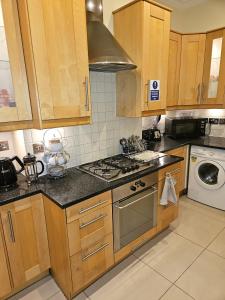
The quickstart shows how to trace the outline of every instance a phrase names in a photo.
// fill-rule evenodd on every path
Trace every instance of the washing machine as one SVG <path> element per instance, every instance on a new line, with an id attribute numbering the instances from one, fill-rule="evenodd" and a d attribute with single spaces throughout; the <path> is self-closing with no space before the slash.
<path id="1" fill-rule="evenodd" d="M 188 189 L 188 197 L 191 199 L 222 210 L 225 210 L 225 150 L 204 147 L 192 146 L 190 154 L 189 174 Z"/>

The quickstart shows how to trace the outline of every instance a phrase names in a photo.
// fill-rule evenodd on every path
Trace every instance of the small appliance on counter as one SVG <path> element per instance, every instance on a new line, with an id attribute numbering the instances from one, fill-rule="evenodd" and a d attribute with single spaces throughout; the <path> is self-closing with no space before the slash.
<path id="1" fill-rule="evenodd" d="M 19 158 L 19 157 L 16 156 L 12 158 L 4 157 L 0 158 L 0 190 L 1 192 L 8 191 L 12 189 L 17 187 L 17 174 L 21 173 L 24 169 L 24 166 L 22 162 Z M 18 170 L 16 170 L 15 165 L 14 167 L 13 161 L 15 161 L 19 164 L 21 168 Z"/>
<path id="2" fill-rule="evenodd" d="M 148 144 L 152 142 L 157 142 L 161 141 L 161 133 L 159 129 L 158 128 L 158 123 L 160 122 L 161 118 L 161 116 L 157 116 L 154 121 L 152 127 L 153 128 L 147 129 L 142 131 L 142 137 L 147 143 Z"/>
<path id="3" fill-rule="evenodd" d="M 24 157 L 23 156 L 23 161 L 25 173 L 26 178 L 28 185 L 29 185 L 38 181 L 38 176 L 42 174 L 44 171 L 44 166 L 43 162 L 39 160 L 37 161 L 35 156 L 29 153 Z M 40 164 L 41 166 L 41 170 L 42 171 L 38 172 L 38 168 L 37 165 Z"/>
<path id="4" fill-rule="evenodd" d="M 174 139 L 191 138 L 197 138 L 203 136 L 205 136 L 208 122 L 208 118 L 166 118 L 165 125 L 165 134 L 170 137 Z"/>
<path id="5" fill-rule="evenodd" d="M 70 158 L 70 155 L 66 152 L 64 148 L 65 146 L 65 141 L 62 137 L 60 131 L 56 130 L 47 130 L 44 135 L 44 142 L 43 140 L 45 151 L 43 159 L 47 166 L 47 173 L 49 177 L 49 178 L 56 179 L 64 177 L 66 175 L 67 165 L 68 162 Z"/>
<path id="6" fill-rule="evenodd" d="M 122 150 L 124 154 L 130 154 L 144 151 L 148 148 L 146 148 L 146 144 L 144 140 L 142 140 L 139 136 L 135 136 L 133 135 L 127 139 L 126 138 L 122 138 L 120 141 L 121 147 L 122 145 Z"/>

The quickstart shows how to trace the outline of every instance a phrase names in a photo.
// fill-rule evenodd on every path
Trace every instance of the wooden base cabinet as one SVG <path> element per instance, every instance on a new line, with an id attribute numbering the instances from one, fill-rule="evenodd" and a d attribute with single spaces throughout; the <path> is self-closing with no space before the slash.
<path id="1" fill-rule="evenodd" d="M 123 117 L 136 117 L 160 114 L 165 113 L 166 104 L 167 82 L 168 61 L 169 49 L 170 15 L 170 10 L 160 5 L 155 2 L 146 0 L 142 1 L 134 1 L 114 12 L 114 25 L 115 37 L 127 53 L 137 66 L 137 70 L 121 72 L 117 73 L 117 115 Z"/>
<path id="2" fill-rule="evenodd" d="M 0 209 L 7 251 L 14 289 L 17 289 L 23 286 L 30 281 L 46 271 L 50 268 L 50 264 L 45 216 L 42 196 L 39 194 L 13 203 L 2 206 Z"/>
<path id="3" fill-rule="evenodd" d="M 108 270 L 108 269 L 114 265 L 112 224 L 112 207 L 111 190 L 89 199 L 66 209 L 62 209 L 56 205 L 49 199 L 45 197 L 45 208 L 47 219 L 47 227 L 48 231 L 52 274 L 55 279 L 67 298 L 70 299 Z"/>
<path id="4" fill-rule="evenodd" d="M 159 232 L 163 230 L 169 226 L 171 222 L 175 220 L 177 218 L 178 214 L 179 206 L 179 202 L 175 204 L 169 201 L 168 205 L 164 206 L 160 205 L 160 200 L 164 186 L 167 173 L 170 173 L 175 180 L 176 181 L 175 190 L 176 188 L 177 199 L 179 199 L 179 195 L 181 190 L 181 186 L 182 182 L 181 181 L 182 167 L 181 163 L 178 163 L 173 165 L 159 171 L 159 177 L 158 190 L 159 190 L 158 197 L 159 195 L 158 203 L 157 218 L 158 222 L 157 227 L 157 232 Z"/>
<path id="5" fill-rule="evenodd" d="M 4 240 L 3 238 L 3 234 L 1 224 L 0 222 L 0 299 L 7 295 L 11 293 L 12 289 L 11 283 L 10 280 L 10 275 L 7 261 L 7 257 Z"/>

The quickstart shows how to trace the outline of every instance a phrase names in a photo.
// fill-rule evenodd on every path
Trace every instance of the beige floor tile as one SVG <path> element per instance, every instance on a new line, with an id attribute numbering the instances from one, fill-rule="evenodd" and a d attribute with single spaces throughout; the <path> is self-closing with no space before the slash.
<path id="1" fill-rule="evenodd" d="M 175 286 L 173 285 L 160 300 L 193 300 L 193 298 L 184 293 L 184 292 Z"/>
<path id="2" fill-rule="evenodd" d="M 182 198 L 181 196 L 180 202 L 182 206 L 186 206 L 190 207 L 203 214 L 210 217 L 211 218 L 216 219 L 220 221 L 225 223 L 225 211 L 224 211 L 208 206 L 196 201 L 190 199 L 185 196 L 183 196 Z"/>
<path id="3" fill-rule="evenodd" d="M 125 300 L 123 299 L 135 300 L 139 299 L 144 300 L 158 300 L 167 290 L 171 285 L 171 283 L 158 274 L 152 269 L 137 259 L 133 256 L 131 256 L 121 263 L 116 267 L 105 275 L 90 287 L 85 290 L 85 294 L 87 294 L 91 300 Z"/>
<path id="4" fill-rule="evenodd" d="M 145 263 L 152 267 L 155 270 L 172 282 L 175 282 L 180 276 L 193 262 L 197 257 L 203 250 L 203 248 L 172 232 L 167 232 L 167 234 L 163 233 L 158 236 L 135 252 L 134 255 L 141 259 Z"/>
<path id="5" fill-rule="evenodd" d="M 19 299 L 24 300 L 44 300 L 48 299 L 52 296 L 59 292 L 59 289 L 54 280 L 49 276 L 22 291 L 9 299 L 11 300 L 15 300 Z"/>
<path id="6" fill-rule="evenodd" d="M 212 244 L 209 245 L 208 250 L 209 250 L 225 258 L 225 228 L 212 243 Z"/>
<path id="7" fill-rule="evenodd" d="M 175 284 L 190 295 L 197 300 L 225 300 L 225 259 L 222 258 L 206 250 L 203 254 L 201 254 L 197 260 L 193 264 L 181 277 Z"/>
<path id="8" fill-rule="evenodd" d="M 176 233 L 202 246 L 203 247 L 207 247 L 224 227 L 225 227 L 225 223 L 223 221 L 219 220 L 201 212 L 192 205 L 187 205 L 183 201 L 180 204 L 180 210 L 179 217 L 171 224 L 170 228 Z"/>
<path id="9" fill-rule="evenodd" d="M 59 292 L 50 298 L 48 299 L 51 300 L 66 300 L 66 298 L 63 294 L 62 292 Z M 72 299 L 74 300 L 85 300 L 89 299 L 84 295 L 86 294 L 82 293 L 77 296 Z"/>

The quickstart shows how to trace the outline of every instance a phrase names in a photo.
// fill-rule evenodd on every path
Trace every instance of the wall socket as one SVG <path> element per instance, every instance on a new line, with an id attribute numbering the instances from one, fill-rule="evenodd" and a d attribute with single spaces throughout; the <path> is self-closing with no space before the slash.
<path id="1" fill-rule="evenodd" d="M 44 152 L 44 148 L 43 144 L 39 144 L 35 143 L 37 144 L 33 144 L 33 152 L 34 154 L 43 153 Z"/>
<path id="2" fill-rule="evenodd" d="M 0 141 L 0 151 L 8 151 L 9 149 L 9 145 L 8 141 Z"/>

